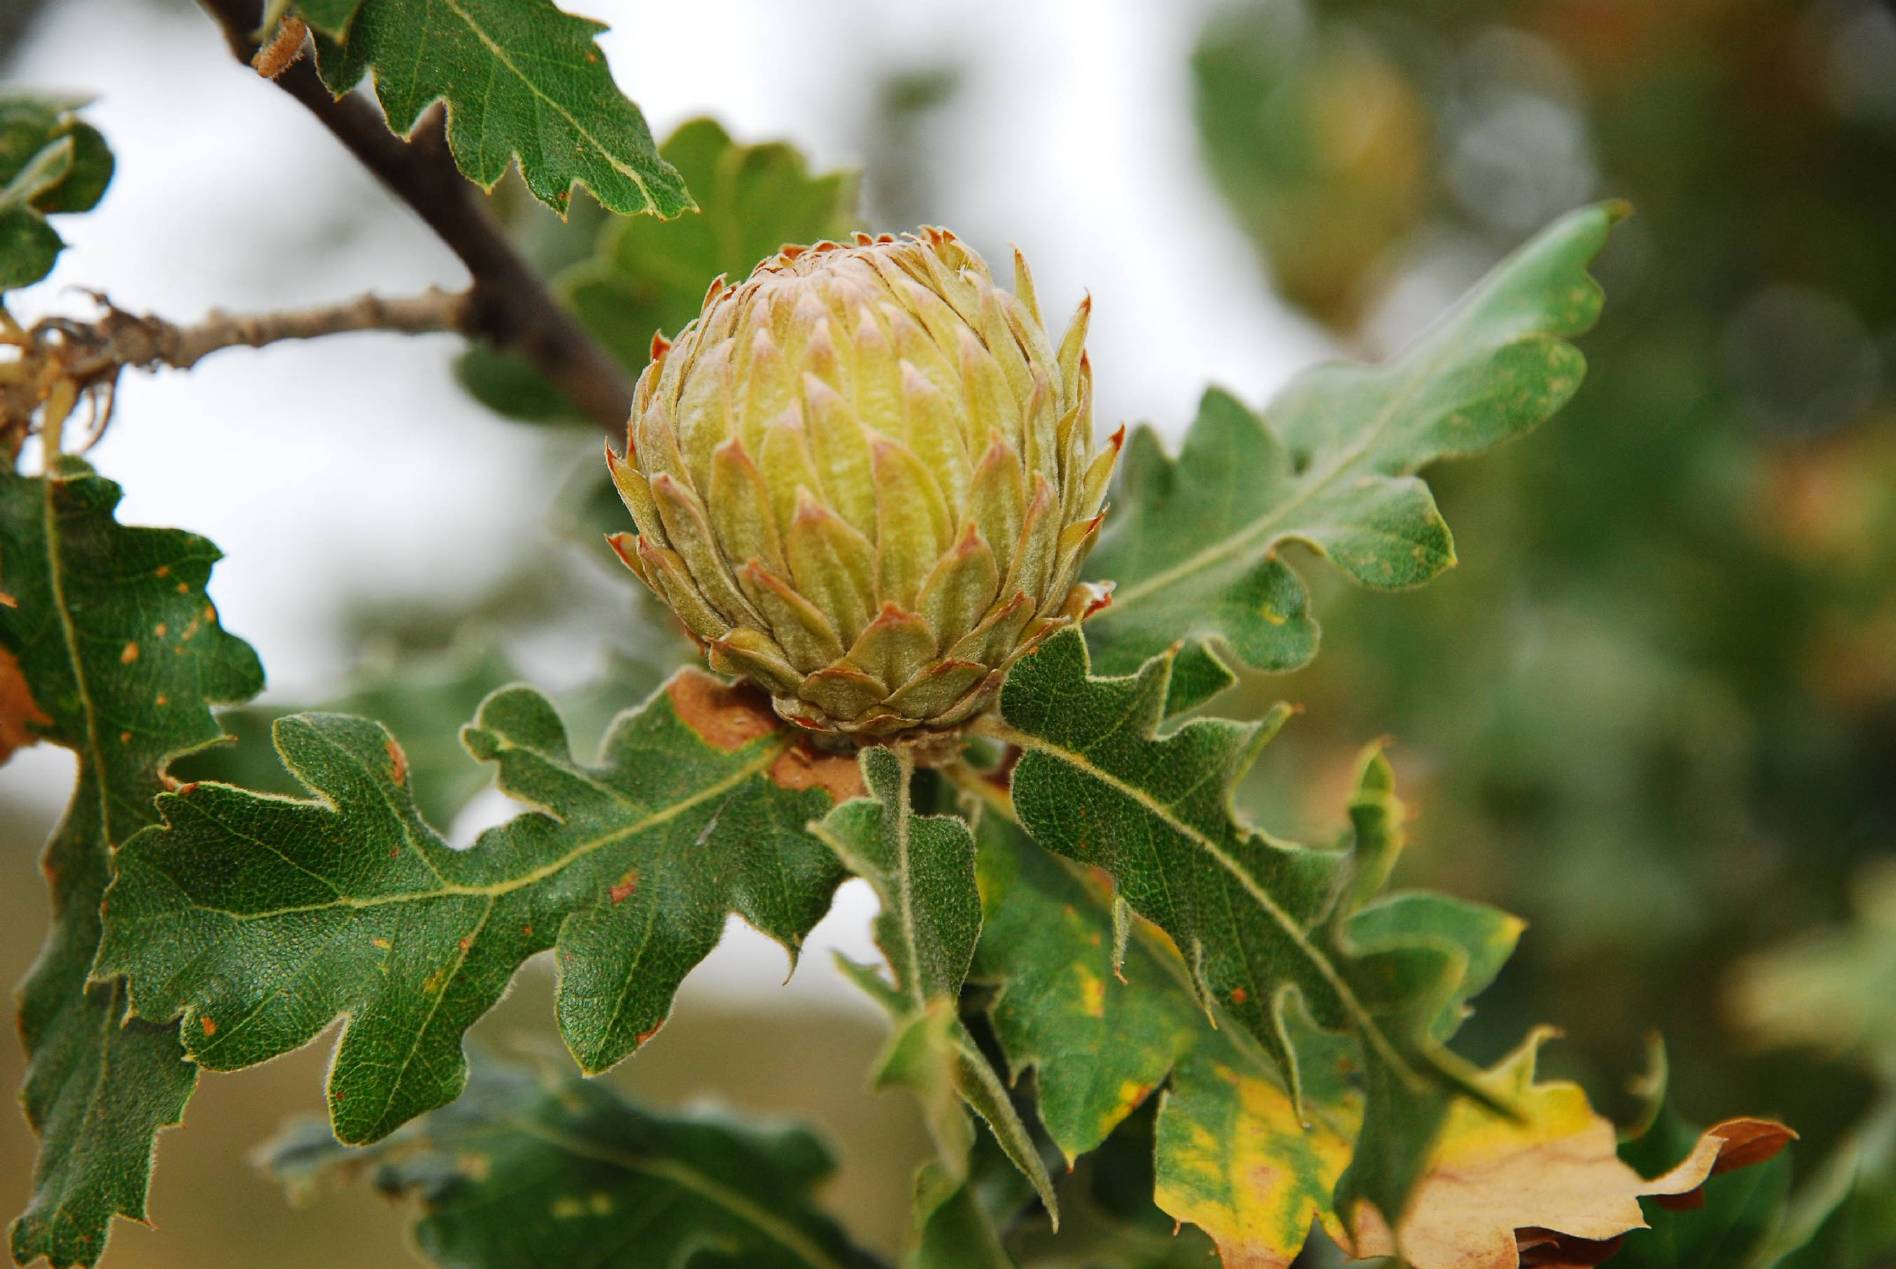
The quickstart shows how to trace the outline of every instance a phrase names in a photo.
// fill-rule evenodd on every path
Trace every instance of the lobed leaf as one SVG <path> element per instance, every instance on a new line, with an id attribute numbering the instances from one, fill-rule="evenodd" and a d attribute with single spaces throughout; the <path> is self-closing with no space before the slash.
<path id="1" fill-rule="evenodd" d="M 1684 1153 L 1685 1159 L 1636 1191 L 1645 1218 L 1633 1228 L 1651 1227 L 1626 1239 L 1613 1262 L 1632 1269 L 1684 1269 L 1699 1265 L 1772 1263 L 1761 1259 L 1764 1244 L 1785 1223 L 1791 1159 L 1784 1149 L 1797 1135 L 1771 1120 L 1731 1119 L 1702 1130 L 1686 1122 L 1668 1102 L 1662 1050 L 1661 1065 L 1653 1081 L 1651 1121 L 1618 1145 L 1618 1157 L 1639 1174 L 1659 1173 Z"/>
<path id="2" fill-rule="evenodd" d="M 1154 1199 L 1168 1215 L 1206 1230 L 1229 1265 L 1289 1266 L 1318 1220 L 1363 1256 L 1393 1251 L 1389 1227 L 1373 1209 L 1355 1212 L 1355 1236 L 1339 1217 L 1332 1193 L 1358 1147 L 1363 1107 L 1360 1051 L 1353 1037 L 1320 1033 L 1296 1010 L 1285 1017 L 1291 1046 L 1301 1057 L 1303 1105 L 1294 1103 L 1280 1075 L 1233 1029 L 1216 1030 L 1193 1011 L 1183 963 L 1158 938 L 1134 937 L 1124 952 L 1124 981 L 1103 977 L 1104 993 L 1092 993 L 1085 973 L 1072 976 L 1078 992 L 1037 991 L 1008 997 L 1044 963 L 1107 972 L 1112 921 L 1102 897 L 1073 871 L 1034 851 L 992 815 L 982 818 L 983 895 L 990 909 L 1011 919 L 985 928 L 977 962 L 1003 985 L 993 1012 L 996 1032 L 1014 1063 L 1031 1050 L 1048 1130 L 1060 1141 L 1062 1121 L 1052 1089 L 1119 1057 L 1113 1037 L 1139 1034 L 1139 1019 L 1166 1008 L 1184 1033 L 1175 1058 L 1154 1052 L 1126 1062 L 1154 1084 L 1166 1083 L 1156 1123 Z M 1455 1102 L 1437 1139 L 1423 1148 L 1419 1181 L 1401 1222 L 1403 1251 L 1419 1266 L 1513 1266 L 1526 1249 L 1599 1252 L 1622 1233 L 1641 1228 L 1640 1196 L 1693 1194 L 1711 1171 L 1750 1166 L 1782 1146 L 1789 1131 L 1767 1121 L 1730 1120 L 1709 1131 L 1657 1139 L 1639 1165 L 1658 1176 L 1650 1182 L 1616 1157 L 1615 1134 L 1575 1085 L 1534 1081 L 1539 1036 L 1478 1080 L 1521 1116 L 1501 1116 L 1468 1099 Z M 1427 893 L 1408 893 L 1365 907 L 1351 919 L 1351 936 L 1368 945 L 1427 935 L 1465 950 L 1466 975 L 1444 999 L 1432 1029 L 1445 1039 L 1465 1016 L 1467 999 L 1490 983 L 1514 945 L 1521 923 L 1494 910 Z M 1718 1237 L 1717 1195 L 1711 1212 L 1678 1214 L 1695 1247 Z M 1095 1109 L 1116 1130 L 1130 1108 L 1102 1092 Z M 1769 1184 L 1771 1166 L 1746 1173 Z M 1073 994 L 1098 1006 L 1075 1011 Z"/>
<path id="3" fill-rule="evenodd" d="M 1294 1033 L 1306 1094 L 1301 1118 L 1267 1057 L 1232 1029 L 1215 1029 L 1195 998 L 1187 967 L 1163 936 L 1143 923 L 1117 952 L 1108 901 L 1069 865 L 1035 849 L 996 814 L 981 817 L 982 893 L 990 917 L 977 952 L 977 974 L 1000 985 L 990 1018 L 1011 1064 L 1034 1066 L 1041 1119 L 1069 1158 L 1101 1145 L 1150 1091 L 1170 1080 L 1157 1121 L 1155 1199 L 1168 1214 L 1206 1229 L 1234 1263 L 1290 1264 L 1315 1218 L 1329 1212 L 1334 1185 L 1351 1157 L 1361 1119 L 1361 1093 L 1345 1075 L 1360 1065 L 1351 1041 L 1299 1026 Z M 1466 1013 L 1465 1001 L 1491 982 L 1519 935 L 1520 922 L 1493 909 L 1430 894 L 1400 894 L 1360 910 L 1351 920 L 1351 936 L 1371 945 L 1424 934 L 1463 949 L 1466 969 L 1437 1014 L 1435 1031 L 1445 1039 Z"/>
<path id="4" fill-rule="evenodd" d="M 964 1104 L 987 1124 L 997 1144 L 1034 1187 L 1058 1222 L 1052 1185 L 1029 1132 L 993 1068 L 958 1017 L 958 1001 L 980 930 L 981 903 L 976 884 L 974 840 L 966 822 L 952 815 L 916 816 L 912 803 L 913 757 L 909 752 L 874 746 L 860 752 L 861 773 L 871 797 L 843 804 L 812 828 L 849 870 L 869 882 L 883 905 L 873 928 L 894 977 L 890 988 L 869 969 L 842 961 L 844 970 L 891 1013 L 896 1029 L 873 1075 L 877 1087 L 905 1086 L 918 1096 L 940 1155 L 940 1178 L 922 1185 L 917 1196 L 938 1207 L 948 1190 L 968 1180 L 973 1137 L 962 1109 Z"/>
<path id="5" fill-rule="evenodd" d="M 431 824 L 445 824 L 490 782 L 490 773 L 472 757 L 459 739 L 459 727 L 491 693 L 518 680 L 519 674 L 505 655 L 482 642 L 454 647 L 438 653 L 397 656 L 359 672 L 342 694 L 314 705 L 246 706 L 220 711 L 219 722 L 234 741 L 175 762 L 170 772 L 179 782 L 214 781 L 255 791 L 296 796 L 302 787 L 285 772 L 270 737 L 274 720 L 287 712 L 349 713 L 373 718 L 388 728 L 405 757 L 418 812 Z"/>
<path id="6" fill-rule="evenodd" d="M 1425 1173 L 1398 1239 L 1373 1213 L 1363 1213 L 1352 1237 L 1336 1229 L 1344 1246 L 1358 1256 L 1394 1255 L 1398 1247 L 1420 1269 L 1513 1269 L 1528 1248 L 1605 1242 L 1645 1227 L 1641 1197 L 1675 1198 L 1697 1192 L 1714 1172 L 1744 1168 L 1751 1178 L 1769 1175 L 1768 1163 L 1795 1135 L 1781 1125 L 1763 1120 L 1731 1120 L 1659 1147 L 1651 1162 L 1657 1175 L 1647 1178 L 1620 1159 L 1614 1126 L 1594 1112 L 1577 1084 L 1535 1081 L 1537 1049 L 1549 1033 L 1539 1032 L 1481 1078 L 1520 1113 L 1518 1119 L 1503 1118 L 1469 1101 L 1458 1102 L 1427 1160 Z M 1711 1224 L 1691 1214 L 1683 1219 L 1712 1233 Z M 1693 1257 L 1682 1263 L 1712 1263 Z"/>
<path id="7" fill-rule="evenodd" d="M 50 214 L 84 212 L 97 205 L 113 175 L 114 159 L 100 132 L 77 119 L 75 112 L 82 103 L 51 96 L 0 93 L 0 292 L 37 282 L 49 273 L 65 243 L 44 218 Z"/>
<path id="8" fill-rule="evenodd" d="M 584 185 L 608 210 L 673 216 L 694 206 L 680 174 L 659 155 L 641 111 L 619 91 L 595 42 L 602 24 L 564 13 L 548 0 L 299 0 L 298 10 L 321 34 L 317 42 L 321 78 L 340 97 L 369 75 L 392 130 L 405 137 L 411 134 L 430 105 L 445 102 L 448 145 L 463 175 L 490 189 L 517 159 L 525 184 L 540 201 L 564 213 L 574 185 Z"/>
<path id="9" fill-rule="evenodd" d="M 1070 1164 L 1096 1148 L 1157 1086 L 1207 1030 L 1203 1012 L 1163 958 L 1141 940 L 1132 940 L 1118 966 L 1113 963 L 1111 921 L 1100 901 L 1061 861 L 1035 848 L 998 814 L 981 815 L 979 867 L 983 905 L 982 937 L 975 953 L 974 976 L 999 987 L 988 1014 L 1012 1070 L 1034 1069 L 1039 1119 Z"/>
<path id="10" fill-rule="evenodd" d="M 1169 934 L 1183 955 L 1199 998 L 1237 1020 L 1268 1052 L 1284 1074 L 1294 1102 L 1301 1103 L 1302 1073 L 1285 1029 L 1289 1003 L 1298 999 L 1322 1028 L 1348 1031 L 1358 1039 L 1368 1092 L 1365 1121 L 1344 1187 L 1350 1209 L 1359 1194 L 1387 1214 L 1402 1212 L 1418 1165 L 1457 1092 L 1484 1098 L 1470 1068 L 1440 1045 L 1434 1026 L 1468 971 L 1468 952 L 1430 931 L 1400 931 L 1383 940 L 1356 942 L 1348 923 L 1382 885 L 1401 847 L 1400 811 L 1386 759 L 1371 751 L 1351 809 L 1352 830 L 1341 849 L 1315 849 L 1273 839 L 1237 820 L 1231 790 L 1288 711 L 1281 706 L 1266 725 L 1199 719 L 1161 737 L 1172 656 L 1155 657 L 1135 676 L 1099 679 L 1090 675 L 1085 644 L 1077 631 L 1061 633 L 1016 663 L 1003 690 L 995 736 L 1023 750 L 1013 774 L 1013 801 L 1023 824 L 1041 846 L 1109 873 L 1123 901 Z"/>
<path id="11" fill-rule="evenodd" d="M 507 1269 L 524 1264 L 582 1264 L 598 1267 L 729 1265 L 823 1269 L 874 1264 L 813 1201 L 813 1192 L 834 1168 L 819 1140 L 800 1128 L 756 1129 L 707 1115 L 664 1116 L 636 1107 L 601 1083 L 571 1078 L 556 1081 L 513 1066 L 485 1060 L 477 1065 L 465 1096 L 364 1151 L 340 1146 L 320 1120 L 293 1123 L 260 1151 L 260 1162 L 297 1195 L 327 1176 L 351 1177 L 367 1169 L 376 1188 L 393 1197 L 416 1196 L 424 1209 L 415 1234 L 421 1251 L 436 1263 L 476 1269 Z"/>
<path id="12" fill-rule="evenodd" d="M 113 1215 L 144 1219 L 157 1132 L 179 1121 L 195 1081 L 174 1029 L 127 1017 L 123 983 L 88 979 L 100 939 L 100 904 L 111 876 L 113 850 L 156 818 L 152 803 L 173 758 L 221 739 L 210 705 L 245 699 L 262 689 L 262 670 L 250 646 L 224 631 L 204 589 L 219 551 L 204 539 L 178 530 L 126 527 L 113 518 L 122 490 L 76 457 L 65 456 L 38 479 L 0 470 L 0 665 L 12 745 L 42 737 L 74 751 L 80 761 L 71 802 L 44 855 L 44 869 L 52 889 L 53 922 L 42 951 L 19 992 L 20 1027 L 28 1058 L 21 1103 L 41 1142 L 29 1204 L 11 1228 L 12 1255 L 23 1264 L 41 1256 L 57 1265 L 94 1263 L 103 1252 Z"/>
<path id="13" fill-rule="evenodd" d="M 1394 590 L 1424 583 L 1455 563 L 1453 540 L 1427 486 L 1414 473 L 1437 459 L 1473 455 L 1529 430 L 1556 412 L 1579 387 L 1586 363 L 1567 339 L 1592 327 L 1603 297 L 1585 270 L 1625 208 L 1610 203 L 1569 214 L 1503 262 L 1405 352 L 1384 365 L 1322 365 L 1296 378 L 1261 417 L 1221 390 L 1208 391 L 1178 459 L 1168 459 L 1150 428 L 1135 433 L 1124 460 L 1116 507 L 1088 564 L 1088 576 L 1117 582 L 1113 604 L 1093 619 L 1097 662 L 1106 673 L 1128 673 L 1182 638 L 1190 644 L 1173 679 L 1172 711 L 1198 704 L 1232 680 L 1225 653 L 1258 670 L 1296 669 L 1314 656 L 1319 632 L 1303 581 L 1278 555 L 1284 543 L 1301 541 L 1365 587 Z"/>
<path id="14" fill-rule="evenodd" d="M 599 1072 L 631 1053 L 662 1025 L 679 982 L 716 945 L 731 910 L 792 951 L 825 911 L 842 871 L 803 825 L 858 788 L 852 763 L 805 749 L 753 695 L 688 669 L 611 727 L 596 766 L 576 762 L 555 709 L 533 689 L 512 686 L 488 697 L 463 739 L 471 753 L 497 765 L 497 788 L 535 808 L 483 834 L 469 850 L 451 850 L 418 812 L 404 753 L 380 724 L 341 715 L 296 715 L 278 721 L 274 738 L 287 768 L 315 797 L 297 801 L 204 782 L 159 799 L 165 823 L 123 847 L 98 972 L 128 977 L 136 1013 L 155 1022 L 179 1018 L 191 1060 L 211 1069 L 244 1068 L 306 1044 L 339 1015 L 347 1018 L 328 1080 L 331 1121 L 343 1141 L 368 1142 L 458 1095 L 466 1079 L 462 1033 L 501 996 L 519 963 L 541 949 L 556 948 L 559 1029 L 582 1069 Z"/>

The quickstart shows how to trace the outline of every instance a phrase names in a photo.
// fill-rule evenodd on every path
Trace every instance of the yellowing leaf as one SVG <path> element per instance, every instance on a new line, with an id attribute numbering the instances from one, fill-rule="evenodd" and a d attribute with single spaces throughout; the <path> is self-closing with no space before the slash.
<path id="1" fill-rule="evenodd" d="M 1156 1152 L 1161 1162 L 1154 1191 L 1154 1202 L 1177 1221 L 1195 1223 L 1214 1239 L 1226 1269 L 1282 1269 L 1296 1258 L 1314 1221 L 1328 1212 L 1329 1197 L 1350 1158 L 1361 1106 L 1354 1097 L 1334 1105 L 1309 1107 L 1312 1122 L 1302 1124 L 1282 1087 L 1231 1052 L 1228 1040 L 1208 1040 L 1179 1065 L 1157 1121 Z"/>
<path id="2" fill-rule="evenodd" d="M 1697 1190 L 1713 1172 L 1767 1161 L 1796 1135 L 1783 1125 L 1756 1119 L 1727 1120 L 1705 1131 L 1687 1156 L 1666 1173 L 1648 1180 L 1618 1158 L 1615 1128 L 1592 1109 L 1582 1088 L 1566 1081 L 1535 1082 L 1536 1052 L 1548 1033 L 1542 1031 L 1482 1078 L 1494 1093 L 1518 1108 L 1523 1118 L 1509 1121 L 1466 1099 L 1455 1103 L 1396 1239 L 1375 1210 L 1364 1204 L 1354 1215 L 1353 1239 L 1332 1217 L 1327 1223 L 1344 1248 L 1361 1257 L 1402 1253 L 1418 1269 L 1511 1269 L 1520 1262 L 1519 1232 L 1549 1233 L 1598 1243 L 1647 1226 L 1638 1201 L 1642 1197 L 1685 1196 Z"/>

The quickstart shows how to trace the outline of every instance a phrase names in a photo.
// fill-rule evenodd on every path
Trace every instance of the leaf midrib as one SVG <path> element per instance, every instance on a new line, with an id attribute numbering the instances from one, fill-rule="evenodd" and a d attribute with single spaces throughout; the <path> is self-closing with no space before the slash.
<path id="1" fill-rule="evenodd" d="M 51 606 L 58 622 L 84 719 L 84 758 L 93 770 L 98 799 L 99 824 L 108 852 L 112 841 L 110 793 L 104 753 L 98 739 L 97 714 L 89 680 L 78 644 L 78 634 L 67 605 L 60 549 L 61 538 L 53 491 L 62 481 L 50 467 L 42 477 L 42 535 L 44 539 Z"/>
<path id="2" fill-rule="evenodd" d="M 615 170 L 632 182 L 647 205 L 655 210 L 658 206 L 645 180 L 636 169 L 624 163 L 568 110 L 557 100 L 540 89 L 536 83 L 521 70 L 507 54 L 503 45 L 493 39 L 456 0 L 440 0 L 444 7 L 462 22 L 498 63 L 503 66 L 537 99 L 543 102 L 557 114 Z"/>
<path id="3" fill-rule="evenodd" d="M 1107 619 L 1179 580 L 1202 572 L 1276 529 L 1292 513 L 1334 483 L 1377 443 L 1399 410 L 1406 406 L 1447 357 L 1427 358 L 1399 388 L 1357 440 L 1339 450 L 1335 460 L 1313 478 L 1306 479 L 1294 495 L 1219 542 L 1205 548 L 1172 567 L 1116 591 L 1113 602 L 1095 617 L 1095 623 Z M 1453 333 L 1453 323 L 1470 309 L 1446 314 L 1441 329 L 1423 339 L 1444 339 Z M 1258 426 L 1269 429 L 1265 418 L 1257 418 Z M 1373 372 L 1378 367 L 1355 367 Z"/>
<path id="4" fill-rule="evenodd" d="M 1179 835 L 1193 843 L 1236 880 L 1245 892 L 1285 935 L 1293 946 L 1329 985 L 1364 1040 L 1404 1080 L 1417 1088 L 1424 1082 L 1394 1046 L 1327 957 L 1311 943 L 1303 930 L 1252 876 L 1214 840 L 1173 813 L 1171 809 L 1146 792 L 1098 766 L 1084 754 L 1021 731 L 996 719 L 983 725 L 986 732 L 997 739 L 1064 763 L 1134 802 Z"/>
<path id="5" fill-rule="evenodd" d="M 590 1159 L 627 1171 L 671 1182 L 693 1192 L 743 1220 L 809 1264 L 824 1269 L 845 1269 L 842 1265 L 800 1231 L 776 1218 L 767 1210 L 688 1165 L 669 1160 L 655 1160 L 626 1153 L 551 1129 L 531 1119 L 511 1117 L 504 1121 L 504 1127 L 545 1142 L 576 1157 Z"/>
<path id="6" fill-rule="evenodd" d="M 785 735 L 762 747 L 755 757 L 718 780 L 640 820 L 579 843 L 563 855 L 531 871 L 485 885 L 449 882 L 435 888 L 368 897 L 338 895 L 335 900 L 243 913 L 193 901 L 197 910 L 217 913 L 241 922 L 338 909 L 358 910 L 409 902 L 422 902 L 450 896 L 499 897 L 539 883 L 598 850 L 644 834 L 737 787 L 742 782 L 767 769 L 794 741 Z M 221 829 L 234 835 L 251 837 L 205 810 L 200 811 Z"/>

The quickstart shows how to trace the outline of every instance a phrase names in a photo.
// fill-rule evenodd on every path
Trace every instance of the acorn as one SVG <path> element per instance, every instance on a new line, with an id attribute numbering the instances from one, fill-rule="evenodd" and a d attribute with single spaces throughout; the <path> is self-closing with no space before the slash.
<path id="1" fill-rule="evenodd" d="M 1093 440 L 1090 364 L 1083 347 L 1091 301 L 1083 301 L 1057 346 L 1044 325 L 1026 262 L 1016 251 L 1013 293 L 996 285 L 980 256 L 942 228 L 917 232 L 782 248 L 735 288 L 714 280 L 699 315 L 669 342 L 659 336 L 636 388 L 623 458 L 607 449 L 607 464 L 638 531 L 610 538 L 619 556 L 700 641 L 711 669 L 761 685 L 781 717 L 810 731 L 860 743 L 933 743 L 957 733 L 992 703 L 1011 662 L 1106 602 L 1106 589 L 1077 581 L 1104 517 L 1103 500 L 1125 430 L 1100 447 Z"/>

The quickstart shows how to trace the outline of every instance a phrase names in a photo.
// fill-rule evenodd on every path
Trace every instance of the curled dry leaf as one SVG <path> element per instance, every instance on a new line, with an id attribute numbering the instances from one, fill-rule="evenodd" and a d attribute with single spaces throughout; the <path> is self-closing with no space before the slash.
<path id="1" fill-rule="evenodd" d="M 1638 1199 L 1650 1196 L 1669 1206 L 1692 1206 L 1708 1176 L 1769 1160 L 1796 1136 L 1784 1125 L 1762 1119 L 1732 1119 L 1707 1129 L 1684 1159 L 1660 1176 L 1645 1179 L 1618 1157 L 1615 1128 L 1591 1108 L 1581 1087 L 1565 1081 L 1534 1082 L 1536 1051 L 1548 1033 L 1540 1032 L 1485 1077 L 1497 1094 L 1517 1104 L 1524 1118 L 1513 1122 L 1464 1099 L 1456 1103 L 1401 1227 L 1401 1250 L 1418 1269 L 1511 1269 L 1522 1262 L 1545 1266 L 1598 1264 L 1623 1234 L 1647 1227 Z M 1345 1249 L 1360 1257 L 1396 1254 L 1397 1241 L 1372 1207 L 1363 1206 L 1356 1215 L 1354 1238 L 1332 1227 Z"/>

